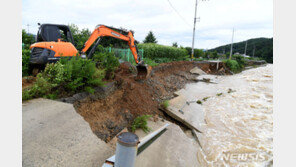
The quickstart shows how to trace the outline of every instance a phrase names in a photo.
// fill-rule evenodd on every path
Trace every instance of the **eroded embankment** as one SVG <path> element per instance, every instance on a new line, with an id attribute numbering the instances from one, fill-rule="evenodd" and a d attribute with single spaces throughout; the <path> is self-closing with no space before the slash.
<path id="1" fill-rule="evenodd" d="M 153 68 L 151 74 L 150 78 L 143 81 L 134 81 L 135 76 L 133 68 L 129 63 L 122 63 L 115 75 L 115 82 L 116 88 L 110 95 L 105 98 L 97 99 L 95 100 L 89 97 L 83 100 L 75 102 L 74 105 L 78 113 L 83 116 L 85 120 L 89 123 L 92 130 L 98 137 L 107 142 L 109 141 L 124 128 L 130 126 L 134 118 L 141 115 L 148 114 L 152 115 L 156 118 L 158 117 L 167 119 L 167 117 L 159 108 L 159 106 L 164 100 L 173 98 L 174 97 L 173 93 L 178 90 L 184 87 L 186 83 L 196 82 L 196 74 L 191 74 L 189 71 L 197 66 L 207 73 L 212 74 L 225 74 L 225 67 L 223 63 L 219 63 L 199 62 L 179 61 L 181 62 L 174 62 L 161 64 Z"/>

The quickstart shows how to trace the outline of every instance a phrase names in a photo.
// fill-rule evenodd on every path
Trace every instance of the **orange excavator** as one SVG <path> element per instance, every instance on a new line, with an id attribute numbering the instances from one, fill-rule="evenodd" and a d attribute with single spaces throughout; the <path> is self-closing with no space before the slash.
<path id="1" fill-rule="evenodd" d="M 31 50 L 30 65 L 32 69 L 37 69 L 43 66 L 47 63 L 56 62 L 62 57 L 71 57 L 79 55 L 83 58 L 92 58 L 96 48 L 99 44 L 101 37 L 107 36 L 119 39 L 126 41 L 132 53 L 137 66 L 138 77 L 136 78 L 145 79 L 148 74 L 148 69 L 146 64 L 141 60 L 141 56 L 138 54 L 138 50 L 132 32 L 103 25 L 98 25 L 92 33 L 88 40 L 85 43 L 83 47 L 80 52 L 76 49 L 74 40 L 71 31 L 69 27 L 65 25 L 51 24 L 39 24 L 39 29 L 36 38 L 36 43 L 32 44 L 30 47 Z M 88 49 L 92 46 L 91 50 Z M 86 54 L 88 50 L 88 54 Z"/>

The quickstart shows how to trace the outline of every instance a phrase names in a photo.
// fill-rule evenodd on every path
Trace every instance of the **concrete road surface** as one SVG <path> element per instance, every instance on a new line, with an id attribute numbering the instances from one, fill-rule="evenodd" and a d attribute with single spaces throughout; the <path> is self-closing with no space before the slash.
<path id="1" fill-rule="evenodd" d="M 180 127 L 172 123 L 168 127 L 166 131 L 150 145 L 137 156 L 136 161 L 136 167 L 200 167 L 197 157 L 198 144 L 194 140 L 194 139 L 189 137 L 182 131 Z M 158 129 L 167 123 L 165 120 L 165 122 L 159 121 L 155 122 L 149 121 L 148 124 L 152 131 L 150 133 Z M 136 132 L 140 139 L 147 135 L 140 128 Z"/>
<path id="2" fill-rule="evenodd" d="M 102 165 L 106 158 L 110 157 L 115 152 L 108 147 L 106 143 L 101 140 L 94 135 L 91 130 L 88 123 L 78 114 L 76 112 L 73 105 L 55 101 L 43 99 L 36 99 L 23 103 L 22 130 L 22 163 L 24 167 L 52 167 L 57 166 L 86 167 L 90 167 L 94 166 L 97 167 Z"/>

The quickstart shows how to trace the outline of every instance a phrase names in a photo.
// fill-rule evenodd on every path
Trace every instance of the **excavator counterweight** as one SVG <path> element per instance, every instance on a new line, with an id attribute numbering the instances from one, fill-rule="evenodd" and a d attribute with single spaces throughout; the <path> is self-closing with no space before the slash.
<path id="1" fill-rule="evenodd" d="M 65 25 L 49 24 L 42 24 L 39 28 L 36 38 L 36 42 L 30 46 L 31 51 L 30 64 L 32 66 L 37 66 L 44 65 L 50 62 L 54 62 L 58 60 L 62 57 L 71 57 L 79 55 L 82 57 L 92 58 L 96 48 L 99 44 L 101 38 L 107 36 L 115 38 L 126 41 L 132 53 L 134 58 L 137 65 L 137 75 L 136 79 L 146 79 L 149 74 L 149 70 L 147 65 L 143 61 L 138 53 L 138 51 L 132 31 L 126 31 L 103 25 L 98 25 L 92 33 L 88 40 L 85 43 L 81 51 L 78 51 L 75 47 L 75 45 L 72 34 L 69 27 Z M 92 45 L 92 47 L 89 51 L 89 49 Z M 86 55 L 87 51 L 89 53 Z"/>

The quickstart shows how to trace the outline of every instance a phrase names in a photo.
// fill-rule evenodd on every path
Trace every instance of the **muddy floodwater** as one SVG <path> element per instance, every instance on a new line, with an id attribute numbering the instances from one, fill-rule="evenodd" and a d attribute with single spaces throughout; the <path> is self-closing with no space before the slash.
<path id="1" fill-rule="evenodd" d="M 212 83 L 200 82 L 193 84 L 188 84 L 183 92 L 188 98 L 188 100 L 201 100 L 204 112 L 206 124 L 203 124 L 201 129 L 203 133 L 198 135 L 198 137 L 201 147 L 198 152 L 197 156 L 198 160 L 202 166 L 272 166 L 273 160 L 273 71 L 273 65 L 267 65 L 265 66 L 246 70 L 239 74 L 228 76 L 207 76 L 211 79 Z M 199 79 L 203 79 L 201 75 Z"/>

